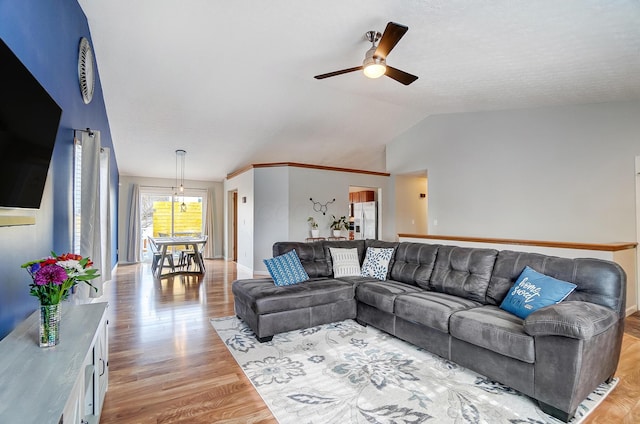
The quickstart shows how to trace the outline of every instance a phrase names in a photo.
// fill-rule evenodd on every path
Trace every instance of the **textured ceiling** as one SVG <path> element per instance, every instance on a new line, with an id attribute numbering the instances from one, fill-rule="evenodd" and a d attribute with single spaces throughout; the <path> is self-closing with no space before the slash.
<path id="1" fill-rule="evenodd" d="M 484 0 L 453 1 L 407 0 L 297 0 L 245 0 L 223 1 L 201 0 L 78 0 L 88 18 L 119 168 L 123 175 L 173 178 L 175 171 L 175 149 L 187 149 L 185 179 L 220 180 L 229 172 L 255 162 L 290 161 L 384 171 L 384 145 L 431 114 L 640 99 L 640 2 L 636 0 Z M 388 20 L 407 25 L 410 29 L 388 57 L 388 64 L 420 77 L 411 86 L 404 86 L 386 77 L 371 81 L 358 72 L 321 80 L 312 79 L 314 75 L 360 65 L 370 44 L 363 38 L 367 30 L 383 31 Z"/>

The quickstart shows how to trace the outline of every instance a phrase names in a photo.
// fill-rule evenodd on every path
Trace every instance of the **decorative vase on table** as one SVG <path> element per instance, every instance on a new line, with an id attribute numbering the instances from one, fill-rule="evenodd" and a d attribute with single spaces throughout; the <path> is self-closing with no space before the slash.
<path id="1" fill-rule="evenodd" d="M 333 231 L 333 237 L 337 238 L 341 236 L 341 230 L 337 230 L 335 228 Z"/>
<path id="2" fill-rule="evenodd" d="M 56 346 L 60 341 L 61 301 L 67 299 L 72 288 L 82 281 L 97 291 L 97 289 L 88 281 L 100 276 L 97 269 L 92 268 L 93 262 L 89 259 L 76 254 L 69 253 L 58 256 L 52 251 L 50 257 L 25 263 L 21 267 L 26 269 L 32 278 L 30 285 L 30 294 L 38 298 L 40 302 L 39 341 L 39 347 L 46 347 Z"/>
<path id="3" fill-rule="evenodd" d="M 50 347 L 55 346 L 59 343 L 61 314 L 61 303 L 50 305 L 40 305 L 39 343 L 40 347 Z"/>
<path id="4" fill-rule="evenodd" d="M 312 229 L 311 232 L 311 237 L 314 238 L 318 238 L 319 236 L 319 230 L 317 229 Z"/>

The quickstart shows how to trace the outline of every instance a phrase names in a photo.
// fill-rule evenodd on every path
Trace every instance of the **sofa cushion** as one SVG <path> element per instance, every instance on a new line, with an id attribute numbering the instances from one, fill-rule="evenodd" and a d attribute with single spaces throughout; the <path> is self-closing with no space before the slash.
<path id="1" fill-rule="evenodd" d="M 523 319 L 533 312 L 544 307 L 559 303 L 563 300 L 576 288 L 575 284 L 570 283 L 547 276 L 536 271 L 527 265 L 499 307 Z"/>
<path id="2" fill-rule="evenodd" d="M 487 305 L 481 307 L 454 313 L 450 320 L 450 333 L 452 337 L 512 358 L 529 363 L 535 363 L 535 353 L 534 338 L 524 331 L 523 320 L 493 305 Z"/>
<path id="3" fill-rule="evenodd" d="M 435 291 L 454 295 L 486 304 L 486 294 L 495 261 L 498 251 L 493 249 L 467 248 L 452 246 L 441 246 L 438 250 L 434 269 L 430 281 L 430 288 Z"/>
<path id="4" fill-rule="evenodd" d="M 331 257 L 330 248 L 346 248 L 350 249 L 353 248 L 357 249 L 358 255 L 358 260 L 360 264 L 363 262 L 365 254 L 365 240 L 331 240 L 325 241 L 318 242 L 323 246 L 325 258 L 327 262 L 327 266 L 331 269 L 333 268 L 332 258 Z"/>
<path id="5" fill-rule="evenodd" d="M 329 248 L 331 257 L 334 278 L 337 278 L 351 276 L 357 276 L 361 274 L 360 264 L 357 249 L 355 248 L 335 248 Z"/>
<path id="6" fill-rule="evenodd" d="M 438 249 L 438 245 L 432 245 L 420 243 L 413 243 L 403 242 L 398 245 L 395 254 L 395 260 L 391 269 L 390 279 L 408 284 L 416 285 L 424 289 L 429 289 L 429 282 L 433 270 Z"/>
<path id="7" fill-rule="evenodd" d="M 263 260 L 266 267 L 273 280 L 275 285 L 280 286 L 286 286 L 300 283 L 309 279 L 309 277 L 303 267 L 294 249 L 291 251 L 273 258 Z"/>
<path id="8" fill-rule="evenodd" d="M 619 319 L 616 312 L 606 307 L 587 302 L 566 301 L 559 304 L 546 308 L 528 316 L 524 322 L 524 331 L 531 336 L 560 336 L 586 340 L 598 335 L 615 325 Z"/>
<path id="9" fill-rule="evenodd" d="M 394 314 L 398 317 L 427 326 L 445 333 L 449 333 L 449 319 L 453 313 L 464 310 L 481 306 L 479 302 L 443 293 L 421 291 L 400 296 L 395 299 Z"/>
<path id="10" fill-rule="evenodd" d="M 374 277 L 380 280 L 386 280 L 388 274 L 389 262 L 393 256 L 395 249 L 391 248 L 387 248 L 367 247 L 364 261 L 361 270 L 362 276 L 370 277 Z"/>
<path id="11" fill-rule="evenodd" d="M 288 286 L 275 286 L 270 279 L 255 279 L 239 280 L 233 283 L 232 290 L 236 299 L 249 307 L 257 314 L 265 314 L 304 308 L 354 299 L 354 286 L 347 282 L 324 278 L 324 279 L 313 279 L 299 284 Z"/>
<path id="12" fill-rule="evenodd" d="M 414 286 L 403 283 L 390 280 L 383 281 L 385 282 L 380 281 L 364 283 L 359 284 L 356 288 L 356 299 L 360 302 L 367 304 L 385 312 L 394 313 L 394 302 L 397 296 L 408 293 L 418 292 L 422 290 Z"/>
<path id="13" fill-rule="evenodd" d="M 522 271 L 527 265 L 546 275 L 578 285 L 576 289 L 567 297 L 566 301 L 584 301 L 608 307 L 617 312 L 621 319 L 625 316 L 625 301 L 626 276 L 623 269 L 616 263 L 598 259 L 586 258 L 573 259 L 550 256 L 534 253 L 518 252 L 503 250 L 498 255 L 487 292 L 487 302 L 491 304 L 500 305 L 509 290 Z"/>
<path id="14" fill-rule="evenodd" d="M 348 276 L 344 277 L 336 278 L 337 280 L 347 282 L 352 284 L 355 286 L 363 283 L 370 282 L 379 282 L 381 281 L 373 277 L 367 277 L 360 275 L 356 276 Z"/>
<path id="15" fill-rule="evenodd" d="M 305 270 L 310 278 L 324 277 L 328 277 L 332 275 L 332 270 L 325 256 L 324 248 L 321 242 L 310 243 L 298 242 L 275 242 L 272 249 L 274 257 L 281 255 L 295 249 L 298 256 Z"/>

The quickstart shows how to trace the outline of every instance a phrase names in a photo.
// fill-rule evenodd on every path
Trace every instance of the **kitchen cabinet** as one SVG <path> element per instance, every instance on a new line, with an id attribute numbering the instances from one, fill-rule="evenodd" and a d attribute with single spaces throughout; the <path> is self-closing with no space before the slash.
<path id="1" fill-rule="evenodd" d="M 375 191 L 371 190 L 362 190 L 364 191 L 352 192 L 349 193 L 349 203 L 361 203 L 375 201 Z"/>

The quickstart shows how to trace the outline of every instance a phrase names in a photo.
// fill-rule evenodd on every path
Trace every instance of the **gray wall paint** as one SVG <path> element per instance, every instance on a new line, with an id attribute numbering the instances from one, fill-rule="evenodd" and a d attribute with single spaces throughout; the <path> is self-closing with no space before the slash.
<path id="1" fill-rule="evenodd" d="M 331 234 L 328 225 L 331 215 L 341 216 L 349 214 L 349 186 L 381 188 L 379 210 L 383 225 L 381 238 L 387 240 L 396 240 L 394 219 L 391 202 L 385 200 L 394 198 L 389 193 L 391 182 L 390 177 L 337 171 L 332 171 L 295 167 L 282 166 L 251 169 L 230 179 L 225 182 L 225 194 L 236 189 L 239 197 L 238 212 L 238 264 L 256 272 L 267 273 L 262 260 L 272 256 L 272 244 L 278 241 L 303 241 L 310 236 L 307 220 L 308 216 L 314 216 L 319 224 L 320 235 L 326 237 Z M 328 206 L 327 215 L 314 211 L 310 198 L 325 203 L 335 198 L 335 202 Z M 241 198 L 247 196 L 247 203 L 243 204 Z M 224 199 L 228 204 L 228 195 Z M 228 232 L 228 214 L 226 228 Z"/>
<path id="2" fill-rule="evenodd" d="M 377 238 L 388 240 L 396 239 L 393 229 L 396 223 L 391 219 L 389 189 L 391 182 L 390 177 L 357 173 L 291 167 L 289 184 L 290 198 L 290 234 L 293 240 L 303 240 L 310 235 L 310 228 L 306 218 L 313 216 L 318 223 L 321 237 L 328 237 L 332 235 L 329 227 L 331 216 L 349 216 L 349 187 L 353 186 L 370 188 L 376 190 L 380 189 L 379 196 L 378 212 L 382 225 L 382 232 Z M 335 198 L 335 202 L 328 205 L 326 215 L 313 210 L 314 205 L 309 199 L 311 198 L 323 204 Z M 346 230 L 343 235 L 347 235 Z"/>
<path id="3" fill-rule="evenodd" d="M 632 241 L 636 240 L 635 221 L 635 181 L 634 158 L 640 154 L 640 102 L 633 102 L 522 110 L 440 115 L 428 117 L 387 146 L 387 168 L 390 173 L 403 173 L 426 169 L 429 176 L 429 228 L 431 234 L 515 238 L 586 242 Z"/>
<path id="4" fill-rule="evenodd" d="M 275 241 L 284 241 L 289 240 L 289 175 L 290 167 L 275 167 L 271 168 L 258 168 L 254 170 L 254 194 L 255 198 L 254 209 L 254 257 L 253 270 L 267 271 L 262 259 L 272 257 L 272 246 Z"/>

